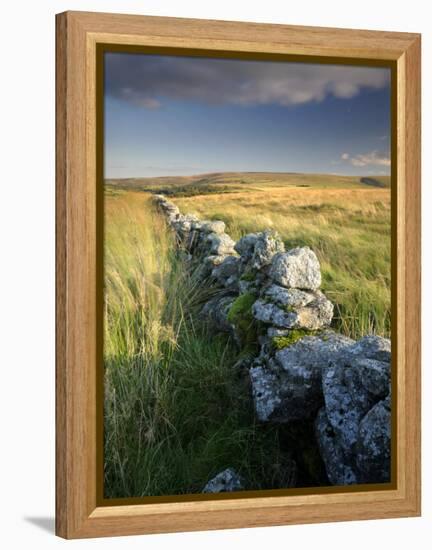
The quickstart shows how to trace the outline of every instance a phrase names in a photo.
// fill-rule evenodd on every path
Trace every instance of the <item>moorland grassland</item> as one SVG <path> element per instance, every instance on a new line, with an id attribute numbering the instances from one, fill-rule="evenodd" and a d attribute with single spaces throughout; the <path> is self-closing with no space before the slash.
<path id="1" fill-rule="evenodd" d="M 334 329 L 354 338 L 367 334 L 390 335 L 390 193 L 388 178 L 375 178 L 365 183 L 354 177 L 320 175 L 224 173 L 204 176 L 107 181 L 105 195 L 105 333 L 104 350 L 105 372 L 105 494 L 106 498 L 200 492 L 208 479 L 226 467 L 235 467 L 248 481 L 248 489 L 267 489 L 291 486 L 291 459 L 298 463 L 297 484 L 303 486 L 326 483 L 320 456 L 310 456 L 309 435 L 303 426 L 264 426 L 256 423 L 244 379 L 232 368 L 240 353 L 227 337 L 213 335 L 197 318 L 197 313 L 210 291 L 202 288 L 196 276 L 176 253 L 172 236 L 154 205 L 149 191 L 167 193 L 183 213 L 194 213 L 203 218 L 225 220 L 229 234 L 235 239 L 247 233 L 271 228 L 279 232 L 288 248 L 308 245 L 318 254 L 323 274 L 323 290 L 335 305 Z"/>

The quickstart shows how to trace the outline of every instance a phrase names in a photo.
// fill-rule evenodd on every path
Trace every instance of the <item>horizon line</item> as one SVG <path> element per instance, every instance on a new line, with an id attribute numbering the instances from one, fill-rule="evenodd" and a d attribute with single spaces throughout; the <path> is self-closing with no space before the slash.
<path id="1" fill-rule="evenodd" d="M 307 172 L 285 171 L 253 170 L 240 170 L 236 171 L 230 170 L 218 171 L 200 172 L 186 175 L 187 174 L 178 174 L 176 175 L 170 174 L 154 176 L 128 176 L 116 177 L 104 176 L 103 180 L 116 180 L 139 179 L 151 179 L 174 178 L 185 178 L 227 174 L 273 174 L 296 175 L 308 175 L 317 176 L 321 175 L 332 176 L 337 176 L 354 178 L 356 177 L 360 178 L 375 177 L 391 177 L 391 173 L 385 174 L 352 174 L 332 172 Z"/>

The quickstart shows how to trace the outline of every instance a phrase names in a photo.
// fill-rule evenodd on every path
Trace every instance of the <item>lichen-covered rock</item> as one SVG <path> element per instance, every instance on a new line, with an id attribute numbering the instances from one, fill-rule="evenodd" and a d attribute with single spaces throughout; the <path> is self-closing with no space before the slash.
<path id="1" fill-rule="evenodd" d="M 242 481 L 239 475 L 231 468 L 227 468 L 227 469 L 219 473 L 206 484 L 202 491 L 204 493 L 215 493 L 230 492 L 239 491 L 243 489 Z"/>
<path id="2" fill-rule="evenodd" d="M 384 483 L 390 481 L 391 463 L 391 418 L 390 399 L 388 397 L 373 406 L 363 418 L 358 427 L 355 447 L 349 452 L 345 449 L 333 426 L 329 420 L 324 407 L 319 411 L 315 423 L 316 436 L 321 456 L 324 462 L 329 480 L 333 485 L 348 485 L 360 483 Z"/>
<path id="3" fill-rule="evenodd" d="M 391 356 L 391 341 L 388 339 L 373 335 L 369 335 L 362 338 L 354 344 L 350 350 L 350 354 L 371 359 L 375 359 L 379 361 L 383 361 L 390 362 Z"/>
<path id="4" fill-rule="evenodd" d="M 216 233 L 208 233 L 206 240 L 209 246 L 209 255 L 229 255 L 235 253 L 234 247 L 235 243 L 228 235 L 224 233 L 220 234 Z"/>
<path id="5" fill-rule="evenodd" d="M 354 343 L 333 358 L 329 365 L 323 371 L 322 384 L 325 407 L 326 430 L 324 430 L 323 413 L 317 421 L 316 427 L 317 439 L 329 478 L 333 484 L 346 484 L 346 477 L 334 462 L 335 448 L 345 468 L 344 472 L 350 469 L 355 475 L 355 480 L 351 482 L 367 483 L 389 481 L 390 461 L 390 341 L 379 337 L 369 336 Z"/>
<path id="6" fill-rule="evenodd" d="M 391 463 L 391 413 L 390 396 L 373 406 L 360 423 L 356 453 L 356 464 L 360 474 L 360 482 L 366 483 L 371 482 L 377 483 L 390 481 Z"/>
<path id="7" fill-rule="evenodd" d="M 267 368 L 258 365 L 250 369 L 249 373 L 252 389 L 252 395 L 254 400 L 255 410 L 258 420 L 264 422 L 274 418 L 276 413 L 279 409 L 282 402 L 282 396 L 279 394 L 281 389 L 277 375 Z"/>
<path id="8" fill-rule="evenodd" d="M 262 322 L 281 328 L 290 328 L 288 329 L 301 328 L 311 330 L 317 330 L 330 325 L 333 315 L 333 305 L 321 292 L 317 292 L 312 295 L 307 306 L 300 307 L 290 306 L 280 307 L 271 302 L 267 302 L 261 299 L 257 300 L 253 307 L 253 314 L 256 319 Z"/>
<path id="9" fill-rule="evenodd" d="M 282 309 L 270 302 L 266 302 L 260 299 L 258 299 L 254 304 L 252 308 L 252 313 L 256 319 L 262 322 L 280 327 L 293 328 L 296 321 L 296 313 L 293 311 L 287 311 Z"/>
<path id="10" fill-rule="evenodd" d="M 266 266 L 270 265 L 272 258 L 278 253 L 284 252 L 285 250 L 284 244 L 280 238 L 275 232 L 270 231 L 266 231 L 259 234 L 254 246 L 252 256 L 250 262 L 251 269 L 259 270 Z"/>
<path id="11" fill-rule="evenodd" d="M 324 407 L 319 410 L 315 423 L 315 431 L 319 449 L 322 458 L 325 464 L 327 475 L 330 482 L 334 485 L 350 485 L 358 483 L 358 477 L 351 460 L 345 456 L 344 452 L 335 434 L 332 426 L 329 421 Z"/>
<path id="12" fill-rule="evenodd" d="M 276 283 L 287 288 L 294 288 L 310 290 L 316 290 L 320 287 L 321 281 L 321 274 L 319 262 L 314 252 L 308 247 L 303 247 L 290 250 L 288 252 L 276 254 L 273 258 L 269 275 Z"/>
<path id="13" fill-rule="evenodd" d="M 315 296 L 313 293 L 294 288 L 290 289 L 274 284 L 272 284 L 264 290 L 263 297 L 268 300 L 279 306 L 286 307 L 302 307 L 307 305 L 314 300 Z"/>
<path id="14" fill-rule="evenodd" d="M 317 336 L 306 336 L 291 345 L 276 352 L 274 358 L 270 358 L 253 367 L 250 373 L 255 410 L 260 421 L 290 422 L 296 420 L 311 418 L 317 411 L 323 402 L 321 379 L 323 369 L 329 364 L 334 354 L 351 345 L 354 341 L 330 331 L 326 331 Z"/>
<path id="15" fill-rule="evenodd" d="M 212 273 L 212 278 L 221 286 L 228 288 L 236 288 L 238 284 L 238 280 L 239 262 L 239 258 L 235 256 L 226 256 L 222 262 L 218 265 L 213 268 Z"/>
<path id="16" fill-rule="evenodd" d="M 171 225 L 175 230 L 180 238 L 183 239 L 188 236 L 191 229 L 192 224 L 195 220 L 195 216 L 189 215 L 183 215 L 179 214 L 178 216 L 171 221 Z"/>
<path id="17" fill-rule="evenodd" d="M 363 339 L 351 346 L 338 356 L 333 357 L 330 365 L 323 370 L 322 384 L 327 416 L 345 452 L 355 452 L 360 422 L 365 415 L 378 400 L 384 398 L 388 395 L 390 387 L 390 363 L 386 361 L 380 361 L 362 356 L 363 351 L 370 349 L 369 345 L 370 341 L 362 342 Z M 375 338 L 374 346 L 376 351 L 379 342 Z M 382 346 L 387 345 L 382 341 Z M 382 353 L 377 356 L 383 357 Z"/>

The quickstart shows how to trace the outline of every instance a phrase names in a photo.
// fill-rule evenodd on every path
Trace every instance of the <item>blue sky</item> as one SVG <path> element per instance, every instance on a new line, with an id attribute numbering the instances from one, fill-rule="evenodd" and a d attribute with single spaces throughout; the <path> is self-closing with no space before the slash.
<path id="1" fill-rule="evenodd" d="M 189 175 L 208 172 L 231 171 L 274 171 L 377 175 L 390 173 L 390 70 L 381 68 L 200 58 L 117 53 L 107 53 L 105 57 L 105 178 Z"/>

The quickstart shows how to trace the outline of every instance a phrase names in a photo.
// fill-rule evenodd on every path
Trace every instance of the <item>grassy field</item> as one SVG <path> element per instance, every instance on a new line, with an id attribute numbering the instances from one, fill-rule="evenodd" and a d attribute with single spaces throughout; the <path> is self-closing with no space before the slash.
<path id="1" fill-rule="evenodd" d="M 319 457 L 315 454 L 310 426 L 264 426 L 256 423 L 246 379 L 233 367 L 239 357 L 237 349 L 227 336 L 210 334 L 197 318 L 197 313 L 208 295 L 174 249 L 172 238 L 159 214 L 155 211 L 149 191 L 168 189 L 183 213 L 195 213 L 204 218 L 224 219 L 231 237 L 237 238 L 248 232 L 274 227 L 282 236 L 287 246 L 309 245 L 319 256 L 323 274 L 323 289 L 336 306 L 335 329 L 354 337 L 372 333 L 388 336 L 390 332 L 390 195 L 388 178 L 380 178 L 377 186 L 361 182 L 359 178 L 286 174 L 235 174 L 225 173 L 189 178 L 161 178 L 107 182 L 105 202 L 105 437 L 105 494 L 107 498 L 200 492 L 209 478 L 227 467 L 236 468 L 247 482 L 248 489 L 268 489 L 288 486 L 293 483 L 291 458 L 298 463 L 297 486 L 319 485 L 327 482 Z"/>
<path id="2" fill-rule="evenodd" d="M 227 231 L 235 240 L 245 233 L 272 228 L 278 231 L 284 240 L 287 248 L 308 245 L 317 253 L 321 264 L 323 276 L 323 289 L 336 306 L 334 327 L 345 334 L 356 338 L 372 333 L 390 337 L 391 322 L 390 303 L 390 201 L 389 177 L 373 178 L 383 187 L 362 183 L 359 178 L 346 176 L 294 175 L 276 175 L 272 180 L 270 175 L 248 174 L 234 180 L 232 175 L 219 179 L 225 182 L 231 181 L 248 180 L 244 190 L 227 193 L 198 195 L 187 197 L 173 195 L 173 199 L 182 211 L 196 214 L 204 218 L 223 219 L 227 225 Z"/>
<path id="3" fill-rule="evenodd" d="M 233 367 L 238 358 L 238 351 L 227 337 L 208 334 L 203 324 L 197 321 L 197 311 L 206 297 L 196 280 L 173 250 L 173 243 L 162 218 L 155 212 L 149 194 L 108 190 L 106 195 L 105 284 L 105 342 L 104 349 L 105 371 L 105 494 L 107 498 L 200 492 L 210 478 L 227 467 L 235 467 L 248 482 L 247 488 L 264 489 L 290 486 L 292 479 L 290 444 L 285 443 L 295 436 L 276 427 L 256 425 L 246 380 Z M 298 472 L 312 484 L 322 483 L 322 472 L 314 466 L 313 474 Z M 304 452 L 302 446 L 298 446 L 297 454 Z"/>

